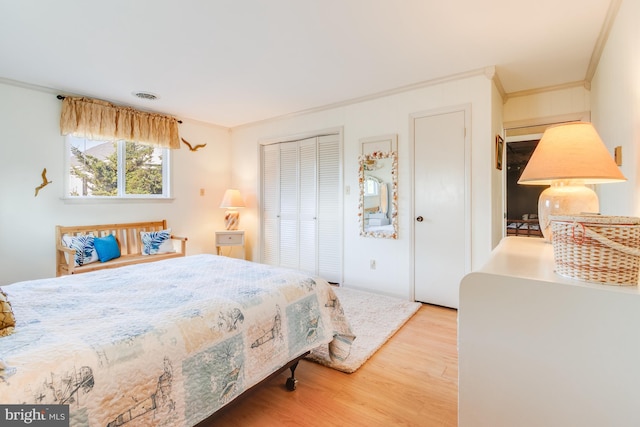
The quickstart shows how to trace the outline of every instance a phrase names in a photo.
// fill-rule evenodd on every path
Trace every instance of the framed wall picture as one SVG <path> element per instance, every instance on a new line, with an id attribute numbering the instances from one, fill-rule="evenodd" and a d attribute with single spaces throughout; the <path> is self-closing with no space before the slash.
<path id="1" fill-rule="evenodd" d="M 502 170 L 503 158 L 504 142 L 503 138 L 499 135 L 496 135 L 496 145 L 495 154 L 496 152 L 495 163 L 496 167 L 498 170 Z"/>

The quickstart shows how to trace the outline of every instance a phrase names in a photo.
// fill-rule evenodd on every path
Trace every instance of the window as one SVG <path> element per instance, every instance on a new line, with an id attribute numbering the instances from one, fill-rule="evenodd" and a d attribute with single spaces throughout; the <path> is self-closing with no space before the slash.
<path id="1" fill-rule="evenodd" d="M 67 139 L 67 188 L 65 196 L 69 198 L 169 198 L 169 149 L 122 141 L 100 141 L 77 137 L 69 135 Z"/>
<path id="2" fill-rule="evenodd" d="M 367 176 L 365 179 L 364 186 L 364 196 L 377 196 L 379 195 L 379 191 L 380 183 L 377 178 L 371 176 Z"/>

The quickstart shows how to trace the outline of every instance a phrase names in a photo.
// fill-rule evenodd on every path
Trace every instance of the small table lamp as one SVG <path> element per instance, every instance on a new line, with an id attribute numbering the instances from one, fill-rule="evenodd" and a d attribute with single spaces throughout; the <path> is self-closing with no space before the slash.
<path id="1" fill-rule="evenodd" d="M 223 199 L 220 205 L 220 208 L 227 208 L 227 211 L 225 213 L 225 225 L 227 230 L 237 230 L 239 223 L 239 212 L 235 209 L 245 207 L 245 204 L 241 194 L 238 189 L 226 189 Z"/>
<path id="2" fill-rule="evenodd" d="M 545 239 L 551 241 L 550 215 L 573 215 L 591 213 L 599 213 L 599 202 L 596 193 L 584 185 L 626 181 L 592 124 L 584 121 L 550 127 L 545 131 L 518 181 L 519 184 L 534 185 L 551 185 L 539 196 L 538 213 L 541 230 Z"/>

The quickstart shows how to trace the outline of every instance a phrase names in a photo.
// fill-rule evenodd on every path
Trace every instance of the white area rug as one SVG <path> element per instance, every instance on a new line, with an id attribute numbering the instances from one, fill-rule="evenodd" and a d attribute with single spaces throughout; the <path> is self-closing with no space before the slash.
<path id="1" fill-rule="evenodd" d="M 420 307 L 420 303 L 342 287 L 336 287 L 334 289 L 356 338 L 352 345 L 349 355 L 344 361 L 332 361 L 329 356 L 327 346 L 318 347 L 311 352 L 307 359 L 344 372 L 351 373 L 357 370 L 365 362 L 396 332 L 411 318 Z"/>

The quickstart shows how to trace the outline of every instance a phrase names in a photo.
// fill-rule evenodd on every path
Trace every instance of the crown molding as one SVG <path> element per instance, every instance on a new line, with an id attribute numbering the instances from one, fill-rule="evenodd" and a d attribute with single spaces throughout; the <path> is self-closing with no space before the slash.
<path id="1" fill-rule="evenodd" d="M 622 0 L 611 0 L 608 11 L 598 37 L 589 63 L 587 69 L 585 80 L 590 84 L 596 72 L 598 65 L 614 23 L 622 2 Z"/>
<path id="2" fill-rule="evenodd" d="M 54 95 L 60 95 L 76 97 L 93 97 L 88 95 L 75 93 L 38 85 L 33 84 L 1 77 L 0 78 L 0 84 L 4 84 L 25 89 L 32 90 Z M 182 122 L 188 122 L 194 124 L 203 125 L 218 128 L 230 132 L 231 128 L 213 123 L 212 123 L 190 118 L 182 118 L 178 119 Z M 144 109 L 140 107 L 133 107 L 142 111 L 146 111 L 155 113 L 168 114 L 149 109 Z M 128 105 L 118 101 L 114 101 L 102 98 L 100 99 L 119 105 Z"/>
<path id="3" fill-rule="evenodd" d="M 502 84 L 498 74 L 496 72 L 492 79 L 502 99 L 503 103 L 504 104 L 507 100 L 509 96 L 506 92 L 503 85 Z"/>
<path id="4" fill-rule="evenodd" d="M 491 74 L 491 68 L 495 71 L 495 67 L 486 67 L 482 68 L 424 81 L 371 94 L 321 106 L 302 110 L 261 120 L 233 126 L 231 130 L 240 129 L 252 126 L 310 114 L 347 106 L 364 102 L 414 90 L 472 77 Z"/>
<path id="5" fill-rule="evenodd" d="M 583 80 L 583 81 L 572 82 L 563 84 L 550 86 L 539 88 L 520 91 L 509 93 L 507 95 L 507 99 L 524 96 L 528 96 L 542 93 L 555 91 L 577 87 L 583 87 L 588 90 L 590 89 L 590 85 L 587 81 Z"/>
<path id="6" fill-rule="evenodd" d="M 41 92 L 52 94 L 58 94 L 62 91 L 51 88 L 23 82 L 2 77 L 0 77 L 0 84 L 4 84 L 8 85 Z M 66 95 L 73 96 L 80 96 L 76 94 L 69 93 Z"/>

